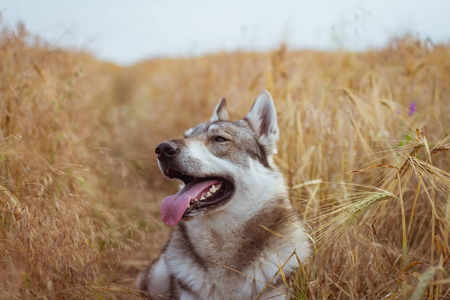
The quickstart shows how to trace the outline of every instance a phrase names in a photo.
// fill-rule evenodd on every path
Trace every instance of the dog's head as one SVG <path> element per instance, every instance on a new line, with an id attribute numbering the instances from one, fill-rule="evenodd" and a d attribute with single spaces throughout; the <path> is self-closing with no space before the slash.
<path id="1" fill-rule="evenodd" d="M 277 178 L 277 172 L 272 162 L 272 155 L 277 152 L 276 144 L 279 138 L 279 132 L 276 113 L 273 101 L 269 92 L 265 91 L 259 95 L 247 116 L 237 122 L 230 122 L 226 106 L 226 100 L 222 99 L 217 106 L 210 121 L 196 126 L 185 133 L 184 138 L 166 141 L 158 145 L 155 151 L 157 155 L 159 167 L 165 176 L 182 180 L 185 185 L 177 194 L 168 197 L 162 202 L 161 207 L 162 220 L 169 226 L 177 225 L 180 220 L 203 215 L 219 211 L 227 205 L 243 205 L 239 203 L 231 204 L 231 200 L 237 198 L 251 199 L 259 196 L 268 185 L 272 185 Z"/>

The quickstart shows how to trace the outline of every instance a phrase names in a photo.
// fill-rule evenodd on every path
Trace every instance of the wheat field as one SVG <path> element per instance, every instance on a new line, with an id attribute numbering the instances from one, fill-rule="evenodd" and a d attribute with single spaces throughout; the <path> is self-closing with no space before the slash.
<path id="1" fill-rule="evenodd" d="M 416 39 L 410 36 L 395 38 L 383 49 L 360 53 L 348 52 L 290 51 L 283 44 L 275 51 L 264 53 L 237 52 L 178 59 L 153 59 L 125 67 L 101 61 L 83 51 L 58 48 L 29 34 L 20 23 L 15 29 L 1 25 L 0 43 L 0 299 L 139 299 L 134 282 L 139 272 L 159 254 L 170 231 L 160 221 L 159 204 L 165 196 L 176 191 L 177 183 L 165 179 L 158 170 L 153 149 L 159 142 L 181 136 L 186 129 L 209 119 L 218 100 L 226 96 L 232 120 L 243 117 L 259 93 L 266 89 L 272 93 L 277 109 L 281 135 L 276 162 L 287 179 L 291 199 L 307 225 L 315 252 L 290 281 L 291 299 L 450 299 L 450 47 Z"/>

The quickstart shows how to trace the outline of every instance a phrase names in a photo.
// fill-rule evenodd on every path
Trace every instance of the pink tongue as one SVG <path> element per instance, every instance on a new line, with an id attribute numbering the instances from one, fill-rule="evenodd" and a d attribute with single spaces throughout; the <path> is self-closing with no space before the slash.
<path id="1" fill-rule="evenodd" d="M 173 226 L 177 225 L 187 208 L 191 200 L 197 198 L 201 193 L 203 191 L 210 188 L 212 185 L 219 184 L 219 180 L 209 180 L 196 183 L 191 182 L 182 188 L 177 194 L 170 196 L 166 197 L 161 204 L 161 218 L 165 224 L 169 226 Z"/>

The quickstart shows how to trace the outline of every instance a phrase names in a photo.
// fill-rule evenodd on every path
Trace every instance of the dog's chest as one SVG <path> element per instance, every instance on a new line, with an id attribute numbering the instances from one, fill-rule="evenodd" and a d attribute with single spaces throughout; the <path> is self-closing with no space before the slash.
<path id="1" fill-rule="evenodd" d="M 253 262 L 244 269 L 234 268 L 230 267 L 227 261 L 231 261 L 230 256 L 226 254 L 227 250 L 218 253 L 214 253 L 215 257 L 211 255 L 209 258 L 203 257 L 204 261 L 200 263 L 194 259 L 188 254 L 178 253 L 179 257 L 172 259 L 168 265 L 171 273 L 175 275 L 173 277 L 174 283 L 178 289 L 192 296 L 196 299 L 255 299 L 264 287 L 263 282 L 268 282 L 273 275 L 277 272 L 277 265 L 268 263 L 265 259 L 258 263 Z M 231 250 L 228 246 L 222 249 Z"/>
<path id="2" fill-rule="evenodd" d="M 166 258 L 170 271 L 179 287 L 188 291 L 192 294 L 205 299 L 225 299 L 240 298 L 255 298 L 261 291 L 264 286 L 263 282 L 268 282 L 278 270 L 278 255 L 286 256 L 282 248 L 280 252 L 268 246 L 273 235 L 264 235 L 265 230 L 257 234 L 250 232 L 244 235 L 242 231 L 235 232 L 231 231 L 226 233 L 210 230 L 200 230 L 184 227 L 173 234 L 166 252 Z"/>

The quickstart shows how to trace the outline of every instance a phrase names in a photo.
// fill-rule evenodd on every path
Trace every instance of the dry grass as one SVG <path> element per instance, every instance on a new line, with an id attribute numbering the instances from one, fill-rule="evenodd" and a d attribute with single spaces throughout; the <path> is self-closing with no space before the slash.
<path id="1" fill-rule="evenodd" d="M 450 215 L 450 136 L 450 47 L 441 45 L 429 46 L 410 38 L 395 39 L 384 50 L 353 53 L 292 52 L 283 47 L 272 53 L 226 53 L 190 59 L 156 59 L 125 68 L 102 62 L 83 52 L 58 49 L 28 35 L 21 26 L 14 30 L 3 27 L 0 37 L 0 250 L 0 299 L 46 298 L 138 298 L 133 289 L 134 279 L 141 268 L 159 253 L 168 232 L 159 220 L 159 204 L 163 195 L 177 188 L 159 174 L 153 152 L 155 145 L 162 140 L 179 136 L 186 129 L 209 118 L 216 101 L 224 96 L 228 98 L 232 118 L 242 117 L 260 91 L 268 88 L 275 98 L 281 131 L 277 162 L 287 178 L 292 199 L 308 225 L 316 250 L 315 255 L 300 269 L 291 292 L 296 299 L 397 299 L 410 298 L 445 299 L 450 297 L 449 259 Z"/>

